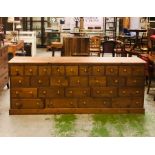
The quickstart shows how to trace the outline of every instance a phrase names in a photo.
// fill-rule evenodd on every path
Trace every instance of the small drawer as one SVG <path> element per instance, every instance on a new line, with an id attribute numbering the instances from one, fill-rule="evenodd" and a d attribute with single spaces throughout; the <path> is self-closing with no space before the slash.
<path id="1" fill-rule="evenodd" d="M 69 77 L 69 85 L 71 86 L 75 86 L 79 87 L 80 86 L 88 86 L 88 78 L 86 77 L 82 77 L 76 76 L 74 77 Z"/>
<path id="2" fill-rule="evenodd" d="M 144 66 L 136 66 L 132 67 L 132 75 L 137 76 L 144 76 L 145 75 L 145 71 Z"/>
<path id="3" fill-rule="evenodd" d="M 65 67 L 66 71 L 66 76 L 77 76 L 78 74 L 78 66 L 67 66 Z"/>
<path id="4" fill-rule="evenodd" d="M 37 88 L 12 88 L 11 91 L 11 97 L 16 98 L 37 98 Z"/>
<path id="5" fill-rule="evenodd" d="M 30 78 L 28 77 L 24 77 L 14 76 L 10 78 L 11 83 L 11 87 L 26 87 L 30 86 Z"/>
<path id="6" fill-rule="evenodd" d="M 127 97 L 134 96 L 143 96 L 144 94 L 144 89 L 142 88 L 133 88 L 127 87 L 129 88 L 119 88 L 119 96 L 129 96 Z"/>
<path id="7" fill-rule="evenodd" d="M 39 97 L 43 98 L 42 97 L 44 98 L 47 97 L 64 97 L 64 89 L 62 88 L 57 87 L 54 87 L 50 88 L 39 88 Z"/>
<path id="8" fill-rule="evenodd" d="M 127 80 L 127 86 L 139 86 L 143 87 L 145 83 L 145 81 L 144 77 L 128 77 Z"/>
<path id="9" fill-rule="evenodd" d="M 118 67 L 116 66 L 106 66 L 106 75 L 111 75 L 109 76 L 118 75 Z"/>
<path id="10" fill-rule="evenodd" d="M 89 77 L 89 86 L 106 86 L 106 77 L 105 76 L 101 77 L 103 76 L 93 76 Z"/>
<path id="11" fill-rule="evenodd" d="M 77 99 L 69 99 L 71 98 L 66 99 L 62 98 L 64 99 L 47 99 L 46 102 L 46 107 L 49 108 L 76 108 L 77 106 Z"/>
<path id="12" fill-rule="evenodd" d="M 107 79 L 107 85 L 110 86 L 119 86 L 117 87 L 125 86 L 125 78 L 123 77 L 112 77 L 108 76 Z"/>
<path id="13" fill-rule="evenodd" d="M 26 65 L 25 68 L 25 75 L 29 76 L 36 75 L 37 75 L 37 66 L 33 66 L 32 64 L 32 66 Z"/>
<path id="14" fill-rule="evenodd" d="M 11 108 L 14 109 L 41 109 L 45 107 L 45 106 L 42 100 L 38 99 L 12 99 L 11 104 Z"/>
<path id="15" fill-rule="evenodd" d="M 91 93 L 93 97 L 116 97 L 117 95 L 117 88 L 113 87 L 95 87 L 91 89 Z"/>
<path id="16" fill-rule="evenodd" d="M 119 75 L 122 76 L 131 76 L 131 74 L 132 68 L 129 66 L 120 66 L 119 69 Z"/>
<path id="17" fill-rule="evenodd" d="M 101 99 L 87 98 L 83 98 L 85 99 L 79 99 L 78 103 L 78 107 L 81 108 L 110 108 L 111 106 L 111 104 L 110 99 L 105 99 L 107 98 L 103 99 L 105 98 Z"/>
<path id="18" fill-rule="evenodd" d="M 65 75 L 65 71 L 64 66 L 52 66 L 52 75 L 55 76 L 60 76 Z"/>
<path id="19" fill-rule="evenodd" d="M 20 76 L 24 75 L 24 67 L 22 66 L 16 66 L 12 65 L 14 66 L 10 66 L 10 75 L 16 76 Z"/>
<path id="20" fill-rule="evenodd" d="M 51 67 L 49 66 L 39 66 L 39 75 L 42 76 L 47 75 L 51 75 Z"/>
<path id="21" fill-rule="evenodd" d="M 118 98 L 112 98 L 112 108 L 129 108 L 131 104 L 131 99 L 130 98 L 120 97 Z"/>
<path id="22" fill-rule="evenodd" d="M 105 75 L 105 67 L 103 66 L 92 66 L 92 75 Z"/>
<path id="23" fill-rule="evenodd" d="M 144 99 L 141 97 L 135 97 L 137 98 L 133 98 L 131 104 L 131 108 L 143 108 L 144 106 Z"/>
<path id="24" fill-rule="evenodd" d="M 89 66 L 79 66 L 79 74 L 80 76 L 83 75 L 81 76 L 86 75 L 90 75 L 91 71 Z"/>
<path id="25" fill-rule="evenodd" d="M 63 87 L 68 86 L 68 79 L 65 77 L 61 77 L 57 76 L 59 77 L 51 77 L 50 80 L 50 85 L 53 86 L 65 86 Z"/>
<path id="26" fill-rule="evenodd" d="M 40 87 L 49 86 L 50 81 L 49 77 L 44 76 L 40 76 L 36 77 L 38 76 L 33 76 L 32 78 L 31 76 L 30 82 L 32 87 Z"/>
<path id="27" fill-rule="evenodd" d="M 90 96 L 90 89 L 88 88 L 66 88 L 65 93 L 66 96 L 69 97 L 86 97 Z"/>

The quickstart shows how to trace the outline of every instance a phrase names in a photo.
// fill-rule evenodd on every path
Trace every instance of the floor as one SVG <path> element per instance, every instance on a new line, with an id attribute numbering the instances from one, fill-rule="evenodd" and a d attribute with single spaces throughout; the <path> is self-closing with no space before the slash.
<path id="1" fill-rule="evenodd" d="M 153 101 L 153 94 L 155 94 L 155 89 L 151 88 L 149 95 L 145 93 L 145 99 L 144 103 L 146 112 L 145 115 L 94 115 L 90 114 L 74 115 L 9 115 L 8 111 L 10 102 L 9 100 L 10 94 L 9 90 L 5 87 L 4 89 L 0 91 L 0 136 L 3 137 L 44 137 L 54 137 L 63 136 L 82 137 L 99 136 L 114 137 L 118 137 L 143 136 L 141 137 L 148 136 L 150 137 L 155 136 L 155 101 Z M 37 49 L 37 56 L 51 56 L 51 52 L 46 52 L 48 51 L 41 49 Z M 56 56 L 60 56 L 60 52 L 56 52 Z"/>

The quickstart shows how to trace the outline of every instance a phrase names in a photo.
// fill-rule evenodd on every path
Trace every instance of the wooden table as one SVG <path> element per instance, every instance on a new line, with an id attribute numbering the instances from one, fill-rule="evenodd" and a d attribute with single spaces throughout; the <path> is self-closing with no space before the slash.
<path id="1" fill-rule="evenodd" d="M 17 51 L 23 49 L 24 49 L 24 42 L 25 41 L 22 40 L 18 41 L 18 42 L 14 44 L 15 43 L 8 44 L 8 53 L 12 53 L 14 57 L 16 52 Z"/>

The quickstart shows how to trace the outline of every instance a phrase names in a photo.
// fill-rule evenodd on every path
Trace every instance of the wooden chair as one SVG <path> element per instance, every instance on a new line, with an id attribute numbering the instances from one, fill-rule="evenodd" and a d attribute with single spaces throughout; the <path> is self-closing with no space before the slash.
<path id="1" fill-rule="evenodd" d="M 52 42 L 51 45 L 52 56 L 56 55 L 55 54 L 55 51 L 61 51 L 61 55 L 63 55 L 63 44 L 60 42 Z"/>
<path id="2" fill-rule="evenodd" d="M 112 40 L 110 40 L 102 42 L 102 56 L 104 56 L 104 53 L 111 53 L 114 58 L 115 54 L 115 52 L 114 48 L 115 50 L 116 41 Z"/>
<path id="3" fill-rule="evenodd" d="M 100 56 L 101 50 L 101 37 L 99 36 L 94 36 L 90 38 L 90 43 L 89 50 L 91 57 L 93 54 L 94 53 L 98 55 L 96 56 Z"/>

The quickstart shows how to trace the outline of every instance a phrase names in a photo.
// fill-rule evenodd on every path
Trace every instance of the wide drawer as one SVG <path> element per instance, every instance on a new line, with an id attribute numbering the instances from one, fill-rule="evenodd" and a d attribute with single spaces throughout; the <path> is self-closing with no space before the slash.
<path id="1" fill-rule="evenodd" d="M 11 83 L 11 87 L 26 87 L 30 86 L 30 78 L 28 77 L 12 76 L 11 77 L 10 79 Z"/>
<path id="2" fill-rule="evenodd" d="M 38 75 L 37 72 L 37 66 L 31 65 L 26 65 L 25 68 L 25 75 L 30 76 L 34 75 L 32 76 L 37 75 Z"/>
<path id="3" fill-rule="evenodd" d="M 117 88 L 113 87 L 95 87 L 91 89 L 91 93 L 93 97 L 116 97 L 117 95 Z"/>
<path id="4" fill-rule="evenodd" d="M 37 67 L 39 68 L 39 74 L 40 76 L 47 75 L 51 75 L 51 67 L 49 66 L 41 66 Z"/>
<path id="5" fill-rule="evenodd" d="M 88 77 L 83 77 L 76 76 L 72 77 L 69 77 L 69 85 L 72 86 L 78 86 L 76 87 L 83 86 L 88 86 Z"/>
<path id="6" fill-rule="evenodd" d="M 39 96 L 39 97 L 43 98 L 48 97 L 64 97 L 64 88 L 58 87 L 52 87 L 50 88 L 38 88 Z"/>
<path id="7" fill-rule="evenodd" d="M 89 86 L 106 86 L 106 77 L 105 76 L 101 77 L 103 76 L 93 76 L 89 77 Z"/>
<path id="8" fill-rule="evenodd" d="M 101 99 L 87 98 L 82 98 L 84 99 L 79 99 L 78 102 L 78 107 L 81 108 L 110 108 L 111 107 L 111 103 L 110 99 L 103 98 Z"/>
<path id="9" fill-rule="evenodd" d="M 90 88 L 76 88 L 72 87 L 74 88 L 66 88 L 65 91 L 65 95 L 68 97 L 85 97 L 90 96 Z"/>
<path id="10" fill-rule="evenodd" d="M 42 100 L 40 99 L 12 99 L 11 102 L 11 109 L 41 109 L 45 107 L 45 106 Z"/>
<path id="11" fill-rule="evenodd" d="M 68 86 L 68 78 L 66 77 L 62 77 L 58 76 L 56 77 L 51 77 L 50 80 L 50 85 L 53 86 Z"/>
<path id="12" fill-rule="evenodd" d="M 135 88 L 128 87 L 126 88 L 119 88 L 119 96 L 129 96 L 127 97 L 134 96 L 144 96 L 144 88 L 137 88 L 139 87 Z"/>
<path id="13" fill-rule="evenodd" d="M 127 86 L 142 86 L 143 87 L 145 83 L 145 81 L 144 77 L 127 77 Z"/>
<path id="14" fill-rule="evenodd" d="M 11 91 L 11 97 L 16 98 L 37 98 L 37 88 L 12 88 Z"/>
<path id="15" fill-rule="evenodd" d="M 77 99 L 72 99 L 68 98 L 66 99 L 62 98 L 64 99 L 47 99 L 46 102 L 46 107 L 49 108 L 76 108 L 77 106 Z"/>
<path id="16" fill-rule="evenodd" d="M 50 82 L 50 81 L 49 77 L 45 76 L 40 76 L 36 77 L 38 76 L 35 76 L 31 77 L 31 78 L 30 82 L 32 87 L 40 87 L 49 86 Z"/>
<path id="17" fill-rule="evenodd" d="M 24 75 L 24 67 L 20 65 L 21 66 L 15 65 L 11 66 L 10 67 L 10 75 L 16 76 L 20 76 Z"/>

